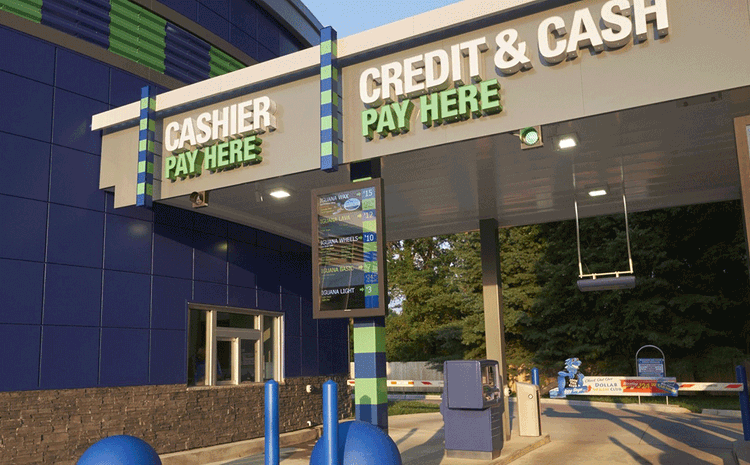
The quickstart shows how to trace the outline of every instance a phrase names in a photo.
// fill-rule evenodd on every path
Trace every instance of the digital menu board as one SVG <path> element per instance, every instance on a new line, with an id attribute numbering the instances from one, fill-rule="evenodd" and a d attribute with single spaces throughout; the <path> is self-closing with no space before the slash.
<path id="1" fill-rule="evenodd" d="M 382 179 L 374 179 L 329 188 L 314 190 L 312 194 L 314 318 L 341 318 L 375 316 L 385 316 L 386 297 L 384 249 L 384 230 L 382 204 Z"/>

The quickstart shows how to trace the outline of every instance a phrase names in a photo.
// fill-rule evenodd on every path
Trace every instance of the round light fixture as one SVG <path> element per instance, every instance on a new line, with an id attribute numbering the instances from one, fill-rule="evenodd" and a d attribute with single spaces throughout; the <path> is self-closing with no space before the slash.
<path id="1" fill-rule="evenodd" d="M 520 138 L 523 143 L 528 146 L 532 146 L 538 143 L 540 138 L 537 129 L 533 127 L 528 127 L 521 130 L 520 134 Z"/>

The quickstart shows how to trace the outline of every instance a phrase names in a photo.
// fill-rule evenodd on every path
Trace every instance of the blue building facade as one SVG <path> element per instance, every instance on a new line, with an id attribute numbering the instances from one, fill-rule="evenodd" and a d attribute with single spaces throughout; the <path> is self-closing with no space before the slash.
<path id="1" fill-rule="evenodd" d="M 251 0 L 165 0 L 160 3 L 123 0 L 1 0 L 0 7 L 0 127 L 1 160 L 0 215 L 0 349 L 7 359 L 0 366 L 0 408 L 9 395 L 34 391 L 38 403 L 86 388 L 86 395 L 107 399 L 111 387 L 171 385 L 169 393 L 188 391 L 188 319 L 190 304 L 203 308 L 260 310 L 282 317 L 283 378 L 291 385 L 295 377 L 323 377 L 348 371 L 347 321 L 312 319 L 310 246 L 264 231 L 165 205 L 114 209 L 113 194 L 99 189 L 101 133 L 88 130 L 92 115 L 138 100 L 143 86 L 152 85 L 163 91 L 311 46 L 302 33 L 282 24 L 284 19 Z M 71 456 L 49 454 L 50 447 L 14 446 L 20 426 L 0 428 L 0 439 L 14 454 L 13 463 L 64 463 Z M 0 419 L 12 420 L 40 407 L 29 400 L 27 404 L 0 409 Z M 185 449 L 183 444 L 155 444 L 161 452 Z M 82 447 L 69 438 L 57 440 L 70 450 Z M 69 416 L 56 419 L 64 424 L 77 409 L 59 406 Z M 258 388 L 244 394 L 262 405 Z M 140 434 L 156 437 L 158 430 Z"/>

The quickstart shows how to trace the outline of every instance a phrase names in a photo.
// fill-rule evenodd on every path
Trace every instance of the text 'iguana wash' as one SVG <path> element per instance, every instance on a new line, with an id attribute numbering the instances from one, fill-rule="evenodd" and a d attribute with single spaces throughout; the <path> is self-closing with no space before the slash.
<path id="1" fill-rule="evenodd" d="M 276 103 L 268 97 L 264 96 L 201 113 L 195 118 L 190 117 L 168 123 L 164 132 L 164 146 L 167 152 L 171 152 L 174 156 L 166 157 L 164 164 L 164 177 L 173 181 L 201 175 L 204 169 L 214 172 L 229 170 L 240 166 L 257 164 L 262 161 L 261 139 L 259 135 L 276 129 Z"/>
<path id="2" fill-rule="evenodd" d="M 361 113 L 362 136 L 370 140 L 376 131 L 383 137 L 409 132 L 415 103 L 419 101 L 420 121 L 426 127 L 484 116 L 501 112 L 499 79 L 484 80 L 486 53 L 490 48 L 490 42 L 486 36 L 451 45 L 448 50 L 439 49 L 368 69 L 361 73 L 359 80 L 360 100 L 368 108 Z M 552 67 L 566 59 L 572 61 L 578 58 L 579 50 L 590 48 L 594 54 L 623 48 L 635 38 L 638 44 L 648 40 L 648 24 L 652 23 L 659 37 L 669 35 L 667 0 L 609 0 L 594 15 L 588 7 L 576 10 L 568 21 L 560 16 L 552 16 L 541 21 L 537 29 L 538 54 L 545 65 Z M 533 69 L 533 64 L 525 41 L 521 41 L 517 29 L 508 28 L 496 35 L 492 41 L 496 50 L 492 61 L 499 77 L 515 75 L 518 71 Z"/>

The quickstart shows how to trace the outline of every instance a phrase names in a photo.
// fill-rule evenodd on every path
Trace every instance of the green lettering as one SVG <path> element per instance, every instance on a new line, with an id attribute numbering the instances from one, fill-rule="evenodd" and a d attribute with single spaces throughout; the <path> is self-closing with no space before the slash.
<path id="1" fill-rule="evenodd" d="M 175 169 L 177 161 L 177 156 L 168 156 L 165 162 L 166 164 L 165 177 L 174 181 L 176 178 L 175 173 Z"/>
<path id="2" fill-rule="evenodd" d="M 477 97 L 478 91 L 475 85 L 467 85 L 458 88 L 458 113 L 461 118 L 467 119 L 471 117 L 471 115 L 480 116 L 481 114 Z"/>
<path id="3" fill-rule="evenodd" d="M 362 112 L 361 118 L 362 122 L 362 136 L 368 140 L 372 140 L 374 136 L 374 127 L 377 123 L 378 113 L 373 107 Z"/>
<path id="4" fill-rule="evenodd" d="M 217 169 L 217 156 L 216 145 L 204 148 L 205 167 L 212 172 L 215 172 Z"/>
<path id="5" fill-rule="evenodd" d="M 487 115 L 501 112 L 503 108 L 500 103 L 500 94 L 499 96 L 500 86 L 497 79 L 480 82 L 481 108 L 482 112 Z"/>
<path id="6" fill-rule="evenodd" d="M 243 144 L 242 140 L 238 139 L 234 139 L 229 142 L 229 166 L 238 166 L 242 163 L 243 159 Z"/>
<path id="7" fill-rule="evenodd" d="M 243 140 L 243 163 L 247 165 L 248 164 L 256 164 L 262 162 L 262 157 L 259 155 L 262 151 L 261 145 L 262 141 L 259 137 L 255 136 L 245 137 Z"/>
<path id="8" fill-rule="evenodd" d="M 188 175 L 192 177 L 193 176 L 200 176 L 202 173 L 203 153 L 197 149 L 191 152 L 186 152 L 186 154 L 188 165 Z"/>
<path id="9" fill-rule="evenodd" d="M 217 155 L 217 169 L 221 170 L 225 169 L 229 163 L 227 157 L 228 153 L 227 148 L 228 150 L 228 142 L 224 142 L 216 145 Z"/>
<path id="10" fill-rule="evenodd" d="M 440 116 L 439 103 L 440 100 L 438 95 L 424 95 L 420 97 L 421 121 L 424 126 L 431 127 L 434 123 L 439 124 L 443 121 Z"/>
<path id="11" fill-rule="evenodd" d="M 454 89 L 450 89 L 440 92 L 439 96 L 441 107 L 441 117 L 445 120 L 450 121 L 454 121 L 458 119 L 457 96 L 457 92 L 455 88 Z"/>
<path id="12" fill-rule="evenodd" d="M 384 105 L 380 111 L 380 114 L 376 131 L 384 137 L 388 135 L 389 132 L 392 133 L 396 131 L 396 125 L 394 121 L 392 111 L 390 105 Z"/>
<path id="13" fill-rule="evenodd" d="M 188 170 L 186 157 L 186 153 L 190 152 L 183 152 L 176 157 L 178 158 L 174 175 L 177 177 L 185 178 L 188 174 Z"/>
<path id="14" fill-rule="evenodd" d="M 393 109 L 396 115 L 396 122 L 397 130 L 401 133 L 407 133 L 410 129 L 410 124 L 411 116 L 414 106 L 413 102 L 410 100 L 406 100 L 399 103 L 395 102 L 390 105 Z"/>

